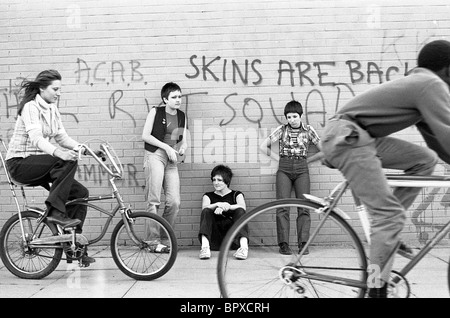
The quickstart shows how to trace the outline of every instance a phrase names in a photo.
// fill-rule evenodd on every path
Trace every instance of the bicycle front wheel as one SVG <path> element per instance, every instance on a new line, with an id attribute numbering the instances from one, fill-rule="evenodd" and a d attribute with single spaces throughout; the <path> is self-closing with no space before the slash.
<path id="1" fill-rule="evenodd" d="M 174 231 L 167 221 L 161 217 L 155 214 L 143 212 L 136 212 L 129 215 L 131 221 L 127 220 L 127 224 L 122 220 L 118 223 L 112 233 L 111 242 L 112 256 L 116 264 L 123 273 L 137 280 L 151 280 L 159 278 L 168 272 L 175 262 L 177 255 L 177 243 Z M 130 227 L 128 232 L 127 225 Z"/>
<path id="2" fill-rule="evenodd" d="M 223 297 L 242 298 L 346 298 L 365 297 L 367 273 L 367 261 L 363 247 L 356 233 L 344 219 L 333 210 L 325 217 L 323 205 L 314 201 L 297 199 L 282 199 L 261 205 L 245 215 L 232 226 L 223 241 L 219 255 L 217 271 L 220 290 Z M 308 248 L 310 254 L 300 256 L 297 246 L 297 235 L 292 237 L 290 246 L 295 248 L 292 255 L 280 255 L 277 239 L 276 214 L 282 209 L 287 209 L 292 214 L 298 215 L 299 208 L 302 216 L 310 215 L 312 224 L 311 229 L 311 239 Z M 241 230 L 247 225 L 249 232 L 249 257 L 245 260 L 238 260 L 234 258 L 232 249 L 233 243 L 239 242 Z M 298 226 L 303 222 L 297 222 Z"/>
<path id="3" fill-rule="evenodd" d="M 29 243 L 35 239 L 48 237 L 57 235 L 57 229 L 53 224 L 44 222 L 38 223 L 37 220 L 41 217 L 38 213 L 31 211 L 22 211 L 21 215 L 25 238 L 22 235 L 19 214 L 13 215 L 4 225 L 0 233 L 0 253 L 2 261 L 6 268 L 12 273 L 18 277 L 26 279 L 40 279 L 46 277 L 56 269 L 60 262 L 63 251 L 62 247 L 30 247 Z"/>

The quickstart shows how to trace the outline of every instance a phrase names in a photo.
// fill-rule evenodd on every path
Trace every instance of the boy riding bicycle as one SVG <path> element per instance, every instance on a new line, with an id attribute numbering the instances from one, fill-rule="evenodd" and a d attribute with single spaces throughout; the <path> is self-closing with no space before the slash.
<path id="1" fill-rule="evenodd" d="M 340 170 L 349 183 L 356 196 L 364 203 L 372 219 L 371 230 L 370 262 L 369 269 L 378 273 L 376 280 L 368 281 L 369 297 L 386 298 L 387 283 L 393 260 L 391 256 L 400 245 L 400 234 L 404 226 L 406 216 L 405 211 L 411 206 L 421 188 L 396 188 L 393 192 L 388 185 L 383 168 L 403 170 L 405 174 L 426 176 L 432 173 L 439 158 L 450 164 L 450 144 L 447 139 L 450 134 L 450 42 L 443 40 L 436 40 L 424 46 L 417 57 L 418 66 L 406 77 L 382 84 L 353 98 L 328 121 L 321 143 L 325 164 Z M 429 148 L 422 147 L 403 140 L 391 137 L 389 135 L 414 125 L 417 127 Z M 369 274 L 369 280 L 374 277 Z"/>

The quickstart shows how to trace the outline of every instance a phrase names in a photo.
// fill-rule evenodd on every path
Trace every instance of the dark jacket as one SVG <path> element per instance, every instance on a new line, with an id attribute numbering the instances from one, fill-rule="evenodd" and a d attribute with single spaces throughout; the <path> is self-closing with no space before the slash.
<path id="1" fill-rule="evenodd" d="M 156 107 L 156 113 L 152 130 L 151 135 L 158 139 L 158 140 L 163 141 L 167 130 L 166 107 L 165 106 L 161 107 Z M 177 109 L 178 127 L 183 129 L 185 126 L 185 113 L 182 111 Z M 147 151 L 154 152 L 158 149 L 158 147 L 145 142 L 145 148 Z M 180 135 L 177 142 L 179 142 L 183 139 L 183 135 Z"/>

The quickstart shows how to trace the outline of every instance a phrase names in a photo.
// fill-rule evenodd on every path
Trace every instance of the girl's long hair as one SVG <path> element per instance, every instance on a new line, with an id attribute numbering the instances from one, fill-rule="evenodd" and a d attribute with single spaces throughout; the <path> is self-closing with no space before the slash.
<path id="1" fill-rule="evenodd" d="M 18 115 L 20 116 L 23 109 L 24 105 L 30 101 L 35 99 L 36 95 L 40 93 L 40 88 L 44 89 L 51 85 L 53 81 L 57 80 L 61 80 L 62 78 L 59 72 L 55 70 L 46 70 L 39 73 L 34 81 L 29 80 L 25 79 L 21 84 L 20 91 L 24 90 L 24 94 L 18 108 Z"/>

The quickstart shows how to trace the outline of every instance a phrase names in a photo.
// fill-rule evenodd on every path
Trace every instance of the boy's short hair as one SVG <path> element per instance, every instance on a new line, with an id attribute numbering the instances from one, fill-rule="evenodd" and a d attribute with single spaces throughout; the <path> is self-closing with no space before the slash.
<path id="1" fill-rule="evenodd" d="M 227 166 L 223 165 L 219 165 L 215 167 L 214 167 L 212 171 L 211 172 L 211 181 L 215 176 L 220 175 L 223 179 L 224 183 L 228 185 L 226 186 L 230 186 L 233 175 L 232 170 Z"/>
<path id="2" fill-rule="evenodd" d="M 435 72 L 441 70 L 441 69 L 450 65 L 450 42 L 445 40 L 436 40 L 427 44 L 423 47 L 419 53 L 417 60 L 418 67 L 423 67 Z"/>
<path id="3" fill-rule="evenodd" d="M 180 91 L 181 93 L 181 89 L 179 85 L 175 83 L 171 82 L 169 82 L 164 85 L 161 90 L 161 96 L 163 103 L 165 97 L 167 100 L 171 92 L 176 91 Z"/>
<path id="4" fill-rule="evenodd" d="M 289 102 L 285 105 L 284 112 L 285 118 L 288 113 L 298 113 L 301 117 L 303 113 L 303 108 L 300 102 L 293 100 Z"/>

